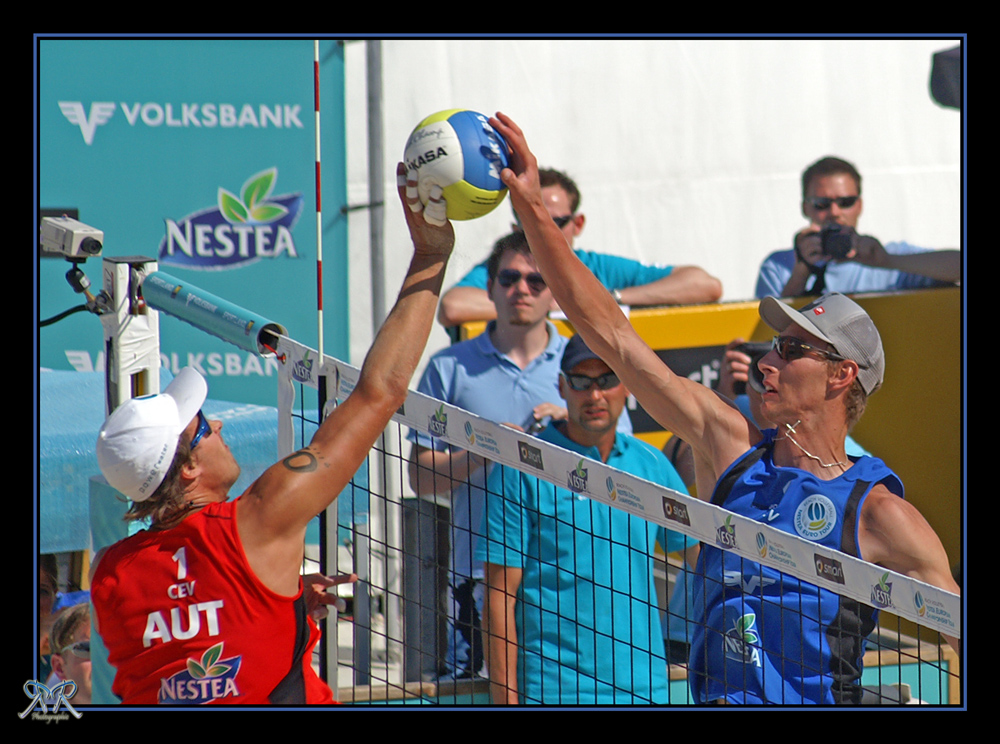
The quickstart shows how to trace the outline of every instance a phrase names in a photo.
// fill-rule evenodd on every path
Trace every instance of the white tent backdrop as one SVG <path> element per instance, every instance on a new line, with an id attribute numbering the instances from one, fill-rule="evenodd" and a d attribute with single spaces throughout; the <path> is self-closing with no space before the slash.
<path id="1" fill-rule="evenodd" d="M 411 128 L 424 116 L 446 108 L 468 108 L 489 114 L 501 109 L 519 122 L 541 165 L 565 169 L 580 185 L 587 224 L 576 246 L 657 263 L 700 265 L 723 281 L 725 301 L 751 298 L 760 262 L 773 250 L 789 247 L 792 234 L 802 227 L 800 173 L 817 158 L 832 154 L 853 161 L 862 174 L 865 209 L 860 229 L 885 241 L 903 240 L 926 247 L 962 247 L 962 125 L 960 112 L 938 106 L 928 93 L 932 53 L 958 45 L 954 38 L 911 40 L 387 40 L 382 42 L 386 204 L 385 237 L 387 303 L 392 301 L 401 282 L 411 249 L 395 196 L 395 166 Z M 367 114 L 364 42 L 349 42 L 346 49 L 347 91 L 348 190 L 352 205 L 367 202 Z M 368 213 L 354 212 L 350 222 L 351 280 L 351 345 L 353 361 L 359 363 L 371 342 Z M 458 241 L 445 284 L 450 286 L 485 255 L 512 223 L 508 201 L 481 220 L 456 223 Z M 438 325 L 428 345 L 427 355 L 449 343 Z"/>

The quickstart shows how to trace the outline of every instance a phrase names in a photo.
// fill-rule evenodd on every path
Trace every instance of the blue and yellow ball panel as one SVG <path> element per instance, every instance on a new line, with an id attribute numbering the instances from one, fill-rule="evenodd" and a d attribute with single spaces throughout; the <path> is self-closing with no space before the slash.
<path id="1" fill-rule="evenodd" d="M 487 117 L 469 110 L 463 110 L 455 113 L 447 119 L 461 142 L 464 160 L 463 178 L 468 184 L 485 191 L 499 191 L 505 188 L 499 176 L 501 170 L 507 166 L 507 153 L 506 144 L 497 132 L 488 124 Z"/>

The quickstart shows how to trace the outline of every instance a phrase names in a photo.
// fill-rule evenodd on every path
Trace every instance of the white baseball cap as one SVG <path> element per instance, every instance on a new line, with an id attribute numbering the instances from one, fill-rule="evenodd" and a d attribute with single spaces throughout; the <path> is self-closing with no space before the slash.
<path id="1" fill-rule="evenodd" d="M 101 428 L 97 443 L 97 457 L 101 471 L 110 485 L 133 501 L 140 502 L 149 498 L 162 482 L 173 460 L 181 434 L 201 408 L 207 396 L 207 382 L 193 367 L 185 367 L 175 377 L 165 390 L 160 394 L 130 399 L 112 412 Z"/>

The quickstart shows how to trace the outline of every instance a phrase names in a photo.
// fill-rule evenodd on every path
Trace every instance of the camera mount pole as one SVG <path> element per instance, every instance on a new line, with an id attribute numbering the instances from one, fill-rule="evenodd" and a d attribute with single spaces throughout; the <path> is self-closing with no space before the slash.
<path id="1" fill-rule="evenodd" d="M 106 415 L 131 398 L 160 392 L 159 314 L 142 300 L 139 288 L 145 276 L 157 270 L 157 262 L 153 259 L 141 256 L 127 257 L 107 257 L 103 259 L 104 292 L 109 298 L 109 310 L 100 316 L 104 328 L 105 358 Z"/>

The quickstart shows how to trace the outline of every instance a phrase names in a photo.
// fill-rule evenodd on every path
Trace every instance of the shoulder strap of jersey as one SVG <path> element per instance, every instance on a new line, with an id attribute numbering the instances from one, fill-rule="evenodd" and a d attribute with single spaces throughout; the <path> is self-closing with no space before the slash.
<path id="1" fill-rule="evenodd" d="M 765 437 L 759 442 L 724 474 L 717 484 L 711 499 L 711 503 L 718 506 L 723 506 L 735 484 L 749 468 L 760 460 L 773 446 L 773 438 Z"/>

